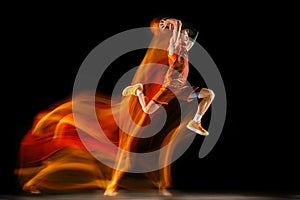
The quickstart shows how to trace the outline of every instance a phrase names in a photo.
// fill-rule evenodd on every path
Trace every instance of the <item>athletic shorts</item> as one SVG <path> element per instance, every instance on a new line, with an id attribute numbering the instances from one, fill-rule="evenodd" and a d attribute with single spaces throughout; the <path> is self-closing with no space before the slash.
<path id="1" fill-rule="evenodd" d="M 193 87 L 185 85 L 180 87 L 176 87 L 168 86 L 169 87 L 162 86 L 160 89 L 152 99 L 154 101 L 159 104 L 163 104 L 167 105 L 169 102 L 175 98 L 176 98 L 179 100 L 183 100 L 189 102 L 193 100 L 196 96 L 192 97 L 195 92 L 199 87 Z"/>

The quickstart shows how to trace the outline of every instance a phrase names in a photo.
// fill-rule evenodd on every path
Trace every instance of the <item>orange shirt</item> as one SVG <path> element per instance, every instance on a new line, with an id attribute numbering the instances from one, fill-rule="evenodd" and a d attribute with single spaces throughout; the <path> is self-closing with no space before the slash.
<path id="1" fill-rule="evenodd" d="M 179 48 L 179 53 L 177 54 L 168 55 L 169 68 L 165 79 L 165 84 L 167 85 L 171 84 L 172 85 L 182 85 L 186 84 L 187 79 L 189 71 L 188 55 L 186 49 L 182 48 L 180 50 Z"/>

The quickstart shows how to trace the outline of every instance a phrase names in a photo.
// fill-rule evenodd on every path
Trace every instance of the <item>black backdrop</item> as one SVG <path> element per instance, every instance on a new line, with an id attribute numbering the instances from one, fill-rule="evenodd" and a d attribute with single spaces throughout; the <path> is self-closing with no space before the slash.
<path id="1" fill-rule="evenodd" d="M 2 67 L 2 113 L 1 178 L 1 192 L 5 193 L 15 191 L 17 187 L 13 170 L 16 163 L 19 145 L 22 138 L 31 125 L 34 115 L 52 104 L 69 96 L 72 92 L 73 81 L 81 64 L 90 51 L 104 40 L 113 35 L 129 29 L 148 26 L 152 18 L 158 16 L 170 16 L 186 20 L 198 27 L 200 32 L 197 40 L 210 55 L 218 67 L 224 82 L 227 98 L 227 115 L 223 132 L 215 147 L 207 157 L 199 160 L 198 153 L 202 141 L 201 137 L 197 137 L 189 149 L 174 165 L 174 185 L 180 189 L 246 191 L 298 191 L 299 172 L 297 138 L 298 130 L 293 128 L 293 121 L 288 113 L 296 108 L 291 102 L 292 93 L 288 89 L 297 82 L 290 68 L 289 59 L 284 59 L 287 48 L 280 47 L 289 36 L 283 36 L 280 32 L 288 32 L 288 22 L 282 19 L 280 14 L 260 6 L 242 6 L 238 9 L 218 9 L 214 6 L 194 6 L 189 10 L 177 12 L 166 8 L 160 10 L 139 8 L 118 12 L 115 7 L 99 7 L 89 6 L 73 9 L 69 7 L 49 6 L 44 5 L 29 9 L 30 5 L 9 7 L 3 24 Z M 114 80 L 108 76 L 107 91 Z M 140 56 L 131 62 L 138 65 Z"/>

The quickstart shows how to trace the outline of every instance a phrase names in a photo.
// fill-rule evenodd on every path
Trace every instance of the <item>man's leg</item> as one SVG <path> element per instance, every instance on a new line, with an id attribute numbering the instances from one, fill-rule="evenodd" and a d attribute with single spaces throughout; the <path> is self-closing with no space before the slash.
<path id="1" fill-rule="evenodd" d="M 208 131 L 204 129 L 201 125 L 201 121 L 202 117 L 206 112 L 210 106 L 215 96 L 214 92 L 210 89 L 204 88 L 202 88 L 199 93 L 198 96 L 199 99 L 201 99 L 200 103 L 198 105 L 197 111 L 193 119 L 194 120 L 190 120 L 187 126 L 187 128 L 201 135 L 207 136 L 208 135 L 209 135 Z"/>
<path id="2" fill-rule="evenodd" d="M 160 108 L 160 105 L 155 103 L 152 99 L 148 104 L 146 104 L 145 99 L 145 97 L 143 93 L 143 86 L 141 83 L 137 83 L 137 84 L 130 86 L 127 87 L 123 90 L 122 95 L 124 96 L 128 96 L 133 95 L 138 97 L 140 105 L 141 105 L 143 111 L 147 114 L 151 114 L 153 113 Z"/>
<path id="3" fill-rule="evenodd" d="M 124 172 L 117 170 L 115 170 L 110 183 L 106 188 L 105 193 L 104 191 L 104 196 L 115 196 L 119 193 L 117 192 L 119 183 L 118 183 L 121 177 L 123 176 Z"/>
<path id="4" fill-rule="evenodd" d="M 130 152 L 130 150 L 132 142 L 133 137 L 124 135 L 120 141 L 119 148 L 120 148 L 118 152 L 114 169 L 112 174 L 112 178 L 104 193 L 104 196 L 115 196 L 119 193 L 117 191 L 119 186 L 119 182 L 122 177 L 127 169 L 130 168 L 131 163 L 130 162 L 132 161 L 128 155 L 124 152 Z"/>

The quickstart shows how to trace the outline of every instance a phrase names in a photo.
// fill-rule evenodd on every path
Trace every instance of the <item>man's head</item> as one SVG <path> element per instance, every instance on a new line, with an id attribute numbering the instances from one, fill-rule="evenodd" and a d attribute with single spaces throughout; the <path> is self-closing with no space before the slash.
<path id="1" fill-rule="evenodd" d="M 194 37 L 190 37 L 192 36 L 192 30 L 187 28 L 181 30 L 180 43 L 181 45 L 187 48 L 187 50 L 190 50 L 194 44 L 197 38 L 198 34 L 198 31 Z"/>
<path id="2" fill-rule="evenodd" d="M 195 27 L 184 21 L 173 18 L 165 17 L 163 18 L 157 18 L 153 19 L 151 23 L 151 27 L 157 27 L 160 29 L 155 31 L 157 32 L 151 31 L 156 35 L 160 35 L 157 33 L 171 33 L 174 27 L 178 27 L 180 26 L 181 33 L 180 38 L 180 43 L 181 45 L 186 47 L 188 51 L 193 46 L 196 41 L 199 32 L 198 31 Z"/>
<path id="3" fill-rule="evenodd" d="M 188 45 L 190 41 L 188 33 L 189 31 L 189 29 L 184 29 L 181 31 L 180 40 L 181 45 L 186 46 Z"/>

